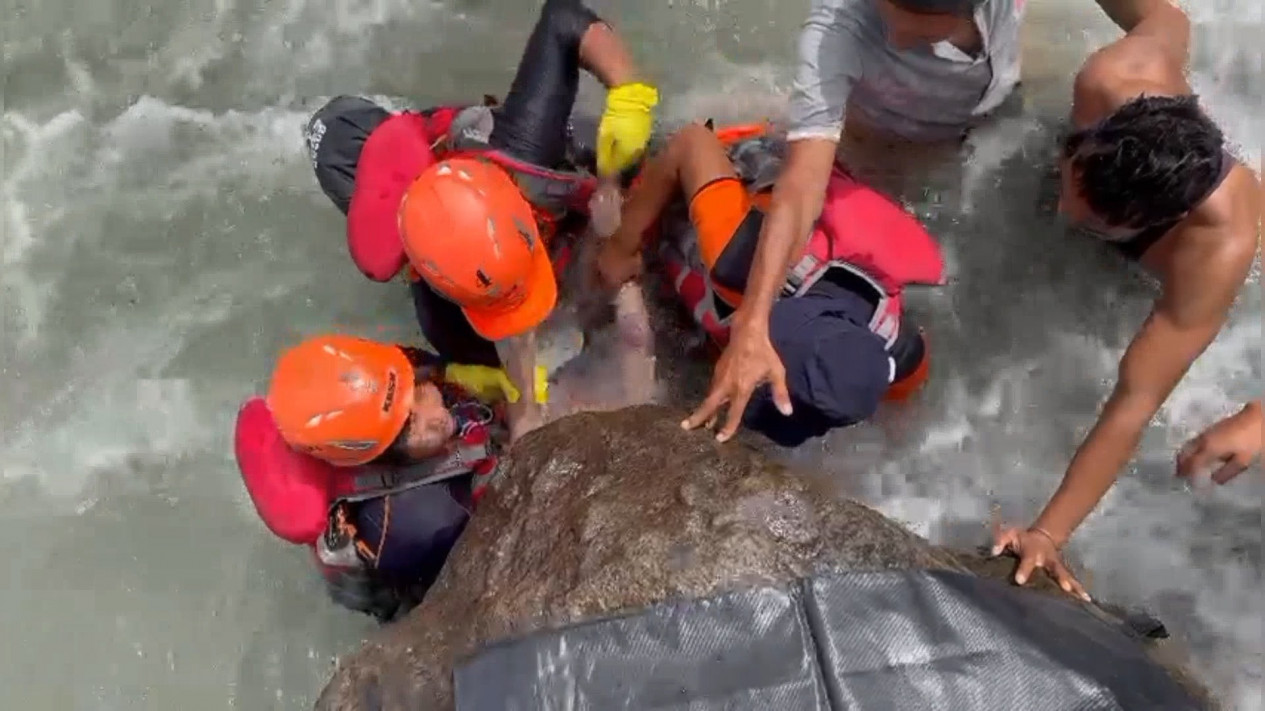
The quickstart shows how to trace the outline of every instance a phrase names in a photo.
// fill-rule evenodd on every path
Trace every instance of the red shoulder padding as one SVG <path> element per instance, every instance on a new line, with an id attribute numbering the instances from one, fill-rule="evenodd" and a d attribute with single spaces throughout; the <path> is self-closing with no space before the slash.
<path id="1" fill-rule="evenodd" d="M 374 281 L 387 282 L 397 275 L 407 260 L 398 226 L 398 209 L 405 193 L 414 180 L 435 161 L 427 118 L 417 113 L 400 113 L 392 116 L 377 127 L 366 140 L 357 164 L 357 174 L 347 218 L 347 242 L 352 259 L 361 272 Z"/>
<path id="2" fill-rule="evenodd" d="M 840 171 L 836 171 L 831 178 L 818 227 L 844 237 L 864 263 L 864 268 L 874 270 L 873 276 L 881 281 L 890 281 L 897 285 L 915 284 L 938 285 L 945 282 L 945 263 L 939 245 L 916 218 L 892 200 Z"/>
<path id="3" fill-rule="evenodd" d="M 426 132 L 431 139 L 430 145 L 434 145 L 436 140 L 442 137 L 446 137 L 449 132 L 452 123 L 456 116 L 469 106 L 463 105 L 461 106 L 446 106 L 438 107 L 422 112 L 426 122 Z"/>
<path id="4" fill-rule="evenodd" d="M 263 398 L 253 397 L 245 402 L 238 413 L 235 435 L 235 453 L 243 481 L 258 514 L 267 528 L 280 538 L 295 544 L 313 544 L 326 527 L 332 480 L 338 473 L 335 467 L 308 455 L 295 451 L 283 440 Z"/>

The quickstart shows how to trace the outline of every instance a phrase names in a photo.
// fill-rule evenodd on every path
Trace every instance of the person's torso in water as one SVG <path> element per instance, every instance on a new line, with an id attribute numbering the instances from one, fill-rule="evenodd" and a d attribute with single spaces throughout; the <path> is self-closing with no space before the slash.
<path id="1" fill-rule="evenodd" d="M 914 141 L 926 142 L 957 138 L 1003 102 L 1018 83 L 1020 62 L 1019 31 L 1023 4 L 1021 0 L 985 0 L 975 11 L 974 20 L 983 44 L 975 51 L 965 50 L 948 41 L 906 49 L 895 48 L 887 41 L 885 26 L 873 0 L 815 0 L 813 13 L 830 22 L 830 29 L 814 33 L 811 19 L 800 41 L 799 74 L 789 110 L 792 137 L 798 130 L 813 133 L 838 123 L 846 115 L 848 124 L 860 123 L 864 127 Z"/>

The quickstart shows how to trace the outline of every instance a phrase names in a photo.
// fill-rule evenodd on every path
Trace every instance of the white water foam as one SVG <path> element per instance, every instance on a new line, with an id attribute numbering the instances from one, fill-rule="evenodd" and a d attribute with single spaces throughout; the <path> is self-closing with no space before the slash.
<path id="1" fill-rule="evenodd" d="M 5 628 L 12 639 L 27 641 L 42 680 L 56 659 L 76 659 L 75 674 L 41 683 L 9 684 L 26 704 L 71 696 L 83 707 L 302 708 L 326 671 L 329 649 L 354 643 L 362 630 L 317 642 L 312 620 L 349 618 L 323 602 L 319 588 L 296 585 L 310 570 L 260 529 L 232 471 L 229 437 L 234 406 L 263 379 L 276 348 L 304 330 L 395 319 L 408 305 L 390 286 L 366 285 L 347 267 L 338 215 L 314 184 L 299 136 L 307 111 L 328 94 L 466 90 L 466 75 L 416 59 L 430 49 L 468 44 L 511 64 L 526 30 L 497 28 L 489 16 L 400 0 L 293 0 L 256 6 L 246 0 L 215 0 L 176 9 L 154 6 L 166 25 L 125 16 L 113 6 L 85 7 L 67 30 L 65 13 L 28 14 L 4 41 L 4 64 L 25 67 L 58 39 L 62 83 L 18 99 L 6 95 L 0 281 L 4 399 L 0 404 L 0 488 L 23 478 L 58 500 L 48 537 L 23 542 L 33 564 L 5 572 L 32 585 L 24 618 Z M 1227 542 L 1239 517 L 1259 511 L 1260 490 L 1245 480 L 1195 497 L 1170 484 L 1172 454 L 1180 442 L 1260 391 L 1260 296 L 1246 295 L 1232 322 L 1168 401 L 1148 439 L 1138 472 L 1128 474 L 1078 536 L 1080 552 L 1107 593 L 1156 605 L 1174 632 L 1194 635 L 1199 660 L 1234 709 L 1261 710 L 1259 571 L 1259 538 Z M 1106 395 L 1123 345 L 1119 335 L 1061 331 L 1045 354 L 1008 359 L 983 379 L 960 378 L 937 359 L 942 390 L 923 412 L 886 412 L 875 422 L 795 453 L 805 461 L 822 458 L 855 491 L 924 534 L 943 540 L 964 520 L 983 530 L 996 500 L 1018 519 L 1044 502 L 1093 413 L 1068 411 L 1052 424 L 1039 406 L 1065 388 Z M 800 11 L 723 3 L 658 12 L 615 8 L 614 20 L 664 29 L 716 12 L 720 19 L 664 34 L 707 49 L 665 47 L 655 67 L 673 87 L 660 113 L 668 124 L 707 115 L 734 121 L 781 115 L 790 70 L 786 61 L 767 63 L 734 46 L 740 24 L 793 35 Z M 1260 4 L 1218 1 L 1187 7 L 1215 47 L 1191 81 L 1246 158 L 1260 159 L 1259 109 L 1235 84 L 1239 63 L 1260 65 L 1259 38 L 1243 31 L 1260 25 Z M 982 212 L 1005 164 L 1023 147 L 1046 140 L 1024 119 L 976 135 L 958 210 Z M 141 517 L 128 507 L 132 496 L 201 502 L 202 524 Z M 924 296 L 942 332 L 970 326 L 945 291 Z M 114 519 L 133 522 L 118 548 L 93 543 Z M 71 632 L 44 629 L 76 610 L 90 610 Z M 140 459 L 166 463 L 158 480 L 149 478 Z M 31 515 L 29 510 L 5 509 L 3 522 Z M 487 72 L 503 84 L 512 67 Z M 188 465 L 190 454 L 206 456 L 211 464 Z M 947 244 L 951 260 L 967 252 Z"/>
<path id="2" fill-rule="evenodd" d="M 337 214 L 316 187 L 300 136 L 311 99 L 286 99 L 322 81 L 340 61 L 348 91 L 375 49 L 368 35 L 403 18 L 444 15 L 442 8 L 403 2 L 292 2 L 263 5 L 221 0 L 187 7 L 155 6 L 138 19 L 104 6 L 76 14 L 67 29 L 63 13 L 36 8 L 21 17 L 23 35 L 52 37 L 35 43 L 5 33 L 5 77 L 50 75 L 49 86 L 9 83 L 0 128 L 4 151 L 0 245 L 0 369 L 4 381 L 0 412 L 0 528 L 23 547 L 5 571 L 4 628 L 23 654 L 0 665 L 0 678 L 15 705 L 66 708 L 310 708 L 334 652 L 362 638 L 364 619 L 333 612 L 301 551 L 277 544 L 258 523 L 232 465 L 232 420 L 237 402 L 257 388 L 277 347 L 301 330 L 336 321 L 373 320 L 382 303 L 407 304 L 400 291 L 349 278 L 325 283 L 315 276 L 347 267 Z"/>

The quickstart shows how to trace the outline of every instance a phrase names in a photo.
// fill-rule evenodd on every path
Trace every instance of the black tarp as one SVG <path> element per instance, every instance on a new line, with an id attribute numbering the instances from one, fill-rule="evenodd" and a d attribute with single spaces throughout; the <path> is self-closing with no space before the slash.
<path id="1" fill-rule="evenodd" d="M 679 709 L 694 711 L 769 709 L 778 711 L 862 709 L 872 711 L 919 709 L 955 711 L 1172 711 L 1201 709 L 1201 705 L 1145 654 L 1143 639 L 1121 624 L 1113 624 L 1072 601 L 1023 590 L 1001 582 L 945 571 L 887 571 L 815 577 L 781 588 L 754 588 L 706 599 L 664 604 L 630 615 L 590 622 L 491 645 L 454 670 L 456 711 Z"/>

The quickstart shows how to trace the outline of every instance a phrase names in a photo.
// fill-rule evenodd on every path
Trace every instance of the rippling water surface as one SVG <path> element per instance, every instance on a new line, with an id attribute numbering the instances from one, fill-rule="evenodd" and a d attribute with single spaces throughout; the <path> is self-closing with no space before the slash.
<path id="1" fill-rule="evenodd" d="M 0 534 L 9 544 L 0 597 L 0 682 L 13 709 L 294 709 L 310 707 L 336 655 L 355 646 L 370 624 L 327 603 L 303 551 L 274 542 L 256 520 L 233 466 L 230 434 L 237 403 L 262 386 L 281 346 L 333 324 L 363 334 L 410 332 L 411 311 L 400 289 L 363 281 L 347 263 L 339 216 L 315 186 L 299 137 L 307 113 L 336 93 L 408 96 L 421 104 L 505 91 L 537 4 L 505 1 L 422 3 L 399 0 L 188 0 L 164 3 L 19 1 L 6 14 L 3 42 L 3 230 L 0 234 L 0 463 Z M 1067 238 L 1049 219 L 1049 146 L 1067 107 L 1071 66 L 1115 33 L 1093 5 L 1035 1 L 1029 9 L 1022 111 L 976 134 L 959 166 L 941 169 L 907 197 L 944 243 L 953 272 L 950 286 L 913 295 L 911 309 L 931 333 L 936 378 L 919 402 L 794 454 L 805 461 L 823 461 L 843 487 L 940 541 L 975 542 L 994 502 L 1011 518 L 1027 518 L 1045 501 L 1111 385 L 1116 361 L 1155 295 L 1154 285 L 1093 244 Z M 1100 595 L 1149 604 L 1189 641 L 1201 668 L 1236 709 L 1261 709 L 1261 484 L 1259 472 L 1220 491 L 1189 493 L 1172 479 L 1172 452 L 1186 437 L 1261 392 L 1261 294 L 1255 273 L 1226 328 L 1159 415 L 1130 471 L 1076 539 Z M 780 110 L 803 4 L 712 0 L 706 3 L 600 3 L 596 6 L 621 25 L 666 92 L 665 117 L 747 117 Z M 1245 157 L 1257 166 L 1261 153 L 1261 4 L 1236 0 L 1192 6 L 1196 27 L 1193 82 Z M 586 86 L 582 100 L 596 108 L 601 94 Z"/>

